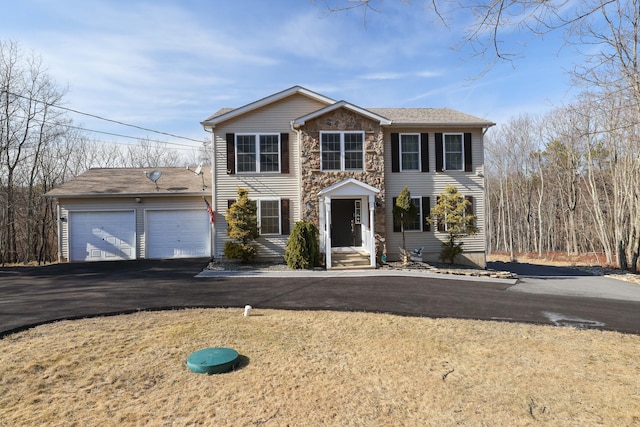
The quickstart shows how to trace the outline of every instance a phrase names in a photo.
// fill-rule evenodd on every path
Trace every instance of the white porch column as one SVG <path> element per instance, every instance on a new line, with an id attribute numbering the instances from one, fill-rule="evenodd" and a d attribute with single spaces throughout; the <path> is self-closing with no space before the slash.
<path id="1" fill-rule="evenodd" d="M 320 253 L 326 253 L 326 233 L 327 235 L 326 226 L 326 209 L 324 201 L 324 196 L 318 198 L 319 227 L 319 237 Z"/>
<path id="2" fill-rule="evenodd" d="M 369 229 L 370 237 L 369 235 L 370 249 L 370 266 L 376 268 L 376 248 L 374 224 L 375 195 L 368 195 L 369 219 Z"/>
<path id="3" fill-rule="evenodd" d="M 331 268 L 332 264 L 331 250 L 332 246 L 331 241 L 331 200 L 330 196 L 325 196 L 325 236 L 326 234 L 325 243 L 326 267 L 327 269 Z"/>

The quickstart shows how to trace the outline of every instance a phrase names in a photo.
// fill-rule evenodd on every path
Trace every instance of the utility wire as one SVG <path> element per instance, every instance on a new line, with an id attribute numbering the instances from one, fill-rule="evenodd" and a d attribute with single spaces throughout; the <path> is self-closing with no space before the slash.
<path id="1" fill-rule="evenodd" d="M 142 137 L 137 137 L 126 135 L 109 132 L 90 129 L 82 127 L 67 124 L 59 123 L 58 125 L 64 126 L 69 128 L 81 130 L 89 132 L 119 137 L 131 139 L 140 140 L 159 143 L 169 145 L 188 148 L 192 149 L 197 148 L 189 145 L 158 140 Z M 201 144 L 204 141 L 200 141 Z"/>
<path id="2" fill-rule="evenodd" d="M 81 130 L 87 132 L 113 136 L 141 141 L 145 141 L 174 146 L 179 147 L 185 147 L 183 148 L 175 148 L 178 149 L 191 150 L 198 148 L 191 145 L 184 144 L 153 139 L 146 137 L 135 136 L 127 135 L 104 131 L 96 130 L 61 122 L 53 122 L 51 126 L 62 126 L 67 128 Z M 102 141 L 108 143 L 131 146 L 131 144 L 112 141 Z M 34 119 L 35 123 L 44 124 L 42 120 L 38 119 Z M 97 143 L 99 140 L 91 138 L 87 138 Z M 23 120 L 28 120 L 24 117 L 22 117 Z M 205 142 L 204 139 L 201 144 Z"/>
<path id="3" fill-rule="evenodd" d="M 202 143 L 202 141 L 161 131 L 159 131 L 119 121 L 88 113 L 62 106 L 35 99 L 22 95 L 11 92 L 6 88 L 1 91 L 13 96 L 25 99 L 31 102 L 38 102 L 51 107 L 57 108 L 78 114 L 83 115 L 105 121 L 115 123 L 120 125 L 134 128 L 154 133 L 190 141 L 195 142 Z"/>

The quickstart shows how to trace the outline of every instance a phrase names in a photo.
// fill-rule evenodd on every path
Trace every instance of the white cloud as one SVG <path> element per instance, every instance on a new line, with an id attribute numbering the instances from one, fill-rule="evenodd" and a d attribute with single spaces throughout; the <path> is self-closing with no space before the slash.
<path id="1" fill-rule="evenodd" d="M 400 79 L 406 77 L 406 74 L 402 73 L 392 72 L 378 72 L 376 73 L 371 73 L 360 76 L 361 79 L 370 80 L 395 80 Z"/>

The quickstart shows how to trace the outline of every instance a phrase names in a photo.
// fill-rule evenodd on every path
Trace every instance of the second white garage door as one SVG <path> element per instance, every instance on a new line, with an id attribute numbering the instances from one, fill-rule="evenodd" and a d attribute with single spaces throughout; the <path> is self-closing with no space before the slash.
<path id="1" fill-rule="evenodd" d="M 202 209 L 192 210 L 146 210 L 146 258 L 158 259 L 165 258 L 210 257 L 210 229 L 209 216 L 206 210 Z"/>

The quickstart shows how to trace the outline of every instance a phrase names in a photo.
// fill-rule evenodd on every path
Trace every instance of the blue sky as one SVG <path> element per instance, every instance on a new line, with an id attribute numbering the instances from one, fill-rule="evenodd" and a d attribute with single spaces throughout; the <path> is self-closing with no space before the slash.
<path id="1" fill-rule="evenodd" d="M 569 49 L 562 49 L 560 35 L 533 40 L 513 63 L 500 63 L 482 75 L 487 63 L 471 54 L 469 48 L 451 49 L 460 43 L 468 17 L 457 11 L 446 28 L 418 0 L 409 5 L 391 0 L 381 3 L 382 13 L 368 12 L 366 22 L 361 12 L 329 14 L 322 10 L 322 1 L 300 0 L 271 1 L 259 0 L 125 0 L 68 0 L 53 2 L 46 0 L 20 0 L 3 7 L 0 39 L 16 41 L 25 52 L 39 54 L 50 75 L 61 86 L 67 86 L 66 107 L 152 129 L 200 140 L 206 137 L 199 122 L 222 107 L 237 107 L 297 84 L 338 100 L 343 99 L 363 107 L 448 107 L 500 123 L 522 113 L 541 113 L 568 101 L 570 81 L 565 72 L 575 59 Z M 87 128 L 184 144 L 188 142 L 73 114 L 74 120 Z M 521 37 L 514 32 L 505 41 L 517 46 Z M 92 137 L 105 140 L 117 139 L 91 133 Z"/>

